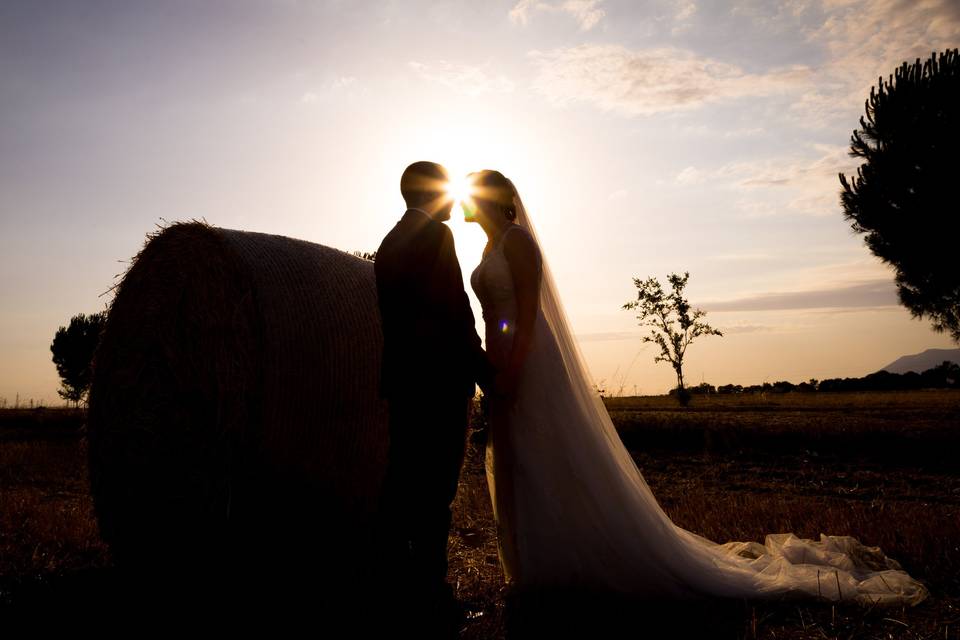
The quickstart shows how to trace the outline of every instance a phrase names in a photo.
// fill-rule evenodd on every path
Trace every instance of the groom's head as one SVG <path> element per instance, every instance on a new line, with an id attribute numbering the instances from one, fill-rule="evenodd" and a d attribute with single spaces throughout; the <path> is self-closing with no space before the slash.
<path id="1" fill-rule="evenodd" d="M 419 161 L 408 166 L 401 177 L 400 190 L 408 208 L 417 208 L 426 211 L 430 216 L 439 221 L 449 220 L 454 199 L 449 195 L 449 175 L 443 166 L 436 163 L 425 161 Z"/>

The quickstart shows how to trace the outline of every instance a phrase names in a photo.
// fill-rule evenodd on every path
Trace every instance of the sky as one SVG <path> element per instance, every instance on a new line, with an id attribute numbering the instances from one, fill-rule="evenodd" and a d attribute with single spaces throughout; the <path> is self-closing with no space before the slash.
<path id="1" fill-rule="evenodd" d="M 149 233 L 174 220 L 202 219 L 221 227 L 286 235 L 350 251 L 373 251 L 404 210 L 398 179 L 407 163 L 425 159 L 443 163 L 456 174 L 493 167 L 513 179 L 523 197 L 593 378 L 608 393 L 664 393 L 674 382 L 672 371 L 642 339 L 644 331 L 623 304 L 637 295 L 632 279 L 690 271 L 686 295 L 724 335 L 698 338 L 687 353 L 686 381 L 739 384 L 865 375 L 906 354 L 953 344 L 897 304 L 892 269 L 875 259 L 840 213 L 838 174 L 858 167 L 846 152 L 872 86 L 904 62 L 960 44 L 960 4 L 953 0 L 616 1 L 612 0 L 396 1 L 303 0 L 107 1 L 66 2 L 3 0 L 0 13 L 0 399 L 60 403 L 49 346 L 58 327 L 76 314 L 106 310 L 111 290 Z M 478 262 L 485 239 L 480 228 L 455 218 L 450 222 L 465 280 Z M 467 286 L 478 321 L 479 303 Z"/>

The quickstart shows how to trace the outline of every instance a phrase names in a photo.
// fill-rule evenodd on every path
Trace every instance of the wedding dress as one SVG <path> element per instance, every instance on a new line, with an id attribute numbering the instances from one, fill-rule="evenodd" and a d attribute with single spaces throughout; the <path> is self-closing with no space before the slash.
<path id="1" fill-rule="evenodd" d="M 768 535 L 763 545 L 756 542 L 715 543 L 674 524 L 661 508 L 614 428 L 600 397 L 595 392 L 557 296 L 550 272 L 541 254 L 541 290 L 533 341 L 512 402 L 492 395 L 490 402 L 490 431 L 486 453 L 486 474 L 497 527 L 499 556 L 506 582 L 521 588 L 574 586 L 601 589 L 634 596 L 659 598 L 702 597 L 759 598 L 808 597 L 886 604 L 915 604 L 928 596 L 928 590 L 875 547 L 866 547 L 850 536 L 821 536 L 820 541 L 806 540 L 789 533 Z M 536 234 L 514 188 L 517 218 L 471 274 L 471 284 L 481 303 L 485 325 L 486 350 L 494 364 L 503 367 L 510 353 L 517 311 L 509 266 L 501 248 L 508 233 L 526 233 L 539 249 Z"/>

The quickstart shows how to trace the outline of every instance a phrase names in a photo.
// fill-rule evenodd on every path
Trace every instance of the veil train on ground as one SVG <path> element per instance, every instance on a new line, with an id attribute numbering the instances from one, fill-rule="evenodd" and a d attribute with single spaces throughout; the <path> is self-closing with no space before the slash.
<path id="1" fill-rule="evenodd" d="M 550 348 L 538 350 L 540 361 L 524 369 L 524 377 L 543 380 L 526 387 L 544 398 L 524 405 L 523 418 L 528 423 L 547 421 L 537 428 L 550 432 L 550 438 L 533 446 L 565 448 L 551 467 L 544 467 L 544 482 L 558 482 L 563 488 L 557 490 L 572 501 L 574 496 L 589 496 L 576 505 L 564 505 L 567 516 L 555 518 L 546 508 L 537 512 L 552 524 L 541 523 L 547 528 L 558 527 L 557 537 L 545 536 L 528 523 L 526 530 L 536 540 L 528 545 L 531 561 L 556 578 L 555 568 L 571 547 L 596 545 L 597 552 L 569 553 L 570 571 L 585 572 L 594 586 L 645 595 L 753 598 L 812 597 L 830 600 L 851 600 L 866 604 L 915 604 L 928 597 L 928 590 L 876 547 L 868 547 L 850 536 L 821 534 L 820 541 L 802 539 L 790 533 L 767 534 L 764 544 L 753 542 L 716 543 L 675 525 L 663 511 L 619 436 L 599 395 L 593 391 L 590 376 L 568 321 L 537 234 L 515 186 L 511 183 L 517 213 L 516 222 L 530 233 L 543 258 L 539 305 L 549 331 Z M 581 538 L 564 539 L 564 529 L 581 524 Z M 535 512 L 547 501 L 539 492 L 526 509 Z M 524 430 L 529 424 L 509 424 L 506 431 Z M 530 452 L 509 452 L 512 457 L 533 456 Z M 532 469 L 538 466 L 537 458 L 528 457 Z M 517 519 L 529 518 L 519 506 Z M 558 561 L 552 567 L 549 558 L 554 551 Z M 542 551 L 557 539 L 555 550 Z M 656 571 L 657 580 L 642 576 Z"/>

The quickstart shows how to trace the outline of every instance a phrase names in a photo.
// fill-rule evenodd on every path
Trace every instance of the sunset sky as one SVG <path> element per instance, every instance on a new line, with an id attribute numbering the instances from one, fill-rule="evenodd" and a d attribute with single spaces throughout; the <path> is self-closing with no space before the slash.
<path id="1" fill-rule="evenodd" d="M 674 381 L 623 304 L 635 296 L 632 278 L 690 271 L 689 297 L 726 336 L 703 338 L 689 349 L 688 382 L 741 383 L 864 375 L 907 353 L 953 344 L 897 305 L 891 269 L 878 263 L 841 217 L 837 174 L 857 167 L 846 152 L 871 86 L 902 63 L 960 44 L 960 4 L 954 0 L 801 0 L 733 2 L 583 0 L 476 2 L 254 0 L 66 2 L 4 0 L 0 9 L 0 397 L 60 402 L 49 346 L 57 327 L 77 313 L 104 310 L 111 288 L 149 232 L 166 221 L 202 218 L 217 226 L 287 235 L 347 250 L 372 251 L 405 209 L 397 187 L 403 167 L 415 160 L 435 160 L 460 173 L 488 167 L 502 170 L 521 190 L 592 373 L 609 391 L 664 393 Z M 484 237 L 480 228 L 455 218 L 451 223 L 465 280 L 479 260 Z"/>

